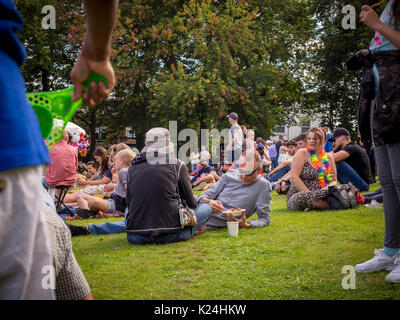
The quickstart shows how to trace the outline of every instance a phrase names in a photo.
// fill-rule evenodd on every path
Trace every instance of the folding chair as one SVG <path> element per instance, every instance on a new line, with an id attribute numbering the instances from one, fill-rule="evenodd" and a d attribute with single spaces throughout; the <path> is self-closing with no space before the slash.
<path id="1" fill-rule="evenodd" d="M 55 195 L 56 205 L 56 210 L 59 215 L 61 210 L 61 205 L 64 205 L 64 209 L 65 207 L 72 215 L 73 216 L 74 214 L 70 208 L 64 203 L 64 199 L 68 191 L 72 186 L 55 186 L 54 188 L 58 190 L 60 190 L 60 194 L 57 197 L 57 191 Z"/>

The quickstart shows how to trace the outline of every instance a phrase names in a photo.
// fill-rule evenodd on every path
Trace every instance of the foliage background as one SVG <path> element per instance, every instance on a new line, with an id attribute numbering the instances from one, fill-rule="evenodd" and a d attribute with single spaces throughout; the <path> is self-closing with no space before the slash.
<path id="1" fill-rule="evenodd" d="M 351 54 L 368 46 L 372 33 L 359 22 L 358 15 L 363 1 L 315 0 L 255 0 L 251 1 L 229 0 L 224 1 L 212 0 L 162 0 L 120 1 L 118 22 L 113 37 L 112 62 L 116 72 L 118 83 L 112 96 L 95 109 L 80 108 L 73 120 L 87 130 L 94 142 L 95 127 L 106 126 L 108 143 L 116 143 L 125 127 L 132 127 L 135 131 L 139 147 L 143 145 L 145 131 L 154 126 L 168 127 L 169 119 L 178 121 L 178 129 L 193 128 L 199 133 L 202 128 L 221 130 L 229 126 L 225 114 L 235 110 L 239 115 L 239 122 L 255 129 L 257 136 L 268 137 L 277 125 L 294 124 L 294 116 L 302 115 L 302 121 L 314 119 L 318 113 L 323 123 L 331 128 L 343 126 L 356 133 L 355 107 L 358 96 L 360 73 L 347 71 L 344 62 Z M 29 91 L 44 91 L 60 89 L 71 85 L 69 74 L 79 51 L 85 28 L 83 5 L 81 1 L 18 0 L 16 4 L 26 23 L 19 35 L 27 50 L 28 57 L 22 69 Z M 357 12 L 357 29 L 345 31 L 341 26 L 342 15 L 341 8 L 346 4 L 353 4 Z M 56 8 L 56 30 L 41 28 L 42 6 L 51 4 Z"/>

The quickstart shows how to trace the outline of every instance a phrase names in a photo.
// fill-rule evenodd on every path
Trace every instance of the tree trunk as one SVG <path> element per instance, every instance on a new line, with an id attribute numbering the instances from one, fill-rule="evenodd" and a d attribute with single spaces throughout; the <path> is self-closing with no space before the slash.
<path id="1" fill-rule="evenodd" d="M 49 91 L 50 91 L 49 81 L 48 74 L 47 70 L 42 70 L 41 74 L 42 76 L 42 91 L 46 92 Z"/>
<path id="2" fill-rule="evenodd" d="M 145 136 L 143 133 L 136 133 L 136 147 L 140 152 L 141 150 L 144 146 Z"/>
<path id="3" fill-rule="evenodd" d="M 92 109 L 90 112 L 89 116 L 90 118 L 90 145 L 88 155 L 88 160 L 92 160 L 93 158 L 93 154 L 96 149 L 96 109 Z"/>

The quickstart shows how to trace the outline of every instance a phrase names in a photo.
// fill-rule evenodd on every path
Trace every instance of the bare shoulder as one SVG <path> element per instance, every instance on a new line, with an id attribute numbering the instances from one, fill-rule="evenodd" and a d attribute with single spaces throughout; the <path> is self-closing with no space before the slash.
<path id="1" fill-rule="evenodd" d="M 306 148 L 301 148 L 300 150 L 299 148 L 295 155 L 296 158 L 301 159 L 307 159 L 307 157 L 308 153 Z"/>

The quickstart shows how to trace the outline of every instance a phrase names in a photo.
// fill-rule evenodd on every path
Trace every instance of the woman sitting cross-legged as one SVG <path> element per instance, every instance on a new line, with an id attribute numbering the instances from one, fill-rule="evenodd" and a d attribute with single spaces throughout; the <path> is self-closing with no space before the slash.
<path id="1" fill-rule="evenodd" d="M 288 209 L 306 211 L 312 209 L 329 209 L 329 204 L 327 200 L 328 194 L 328 186 L 337 185 L 337 179 L 335 163 L 332 156 L 324 151 L 324 144 L 326 140 L 325 133 L 318 127 L 311 127 L 306 136 L 308 145 L 306 149 L 299 149 L 293 157 L 291 169 L 291 184 L 287 196 L 287 205 Z"/>

